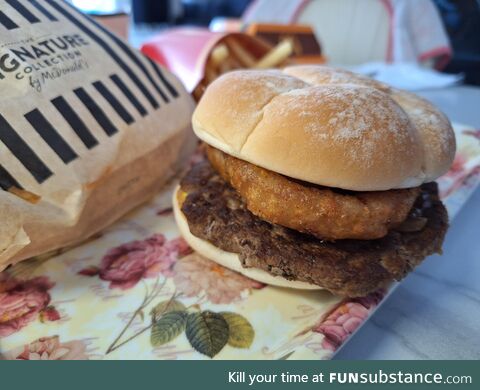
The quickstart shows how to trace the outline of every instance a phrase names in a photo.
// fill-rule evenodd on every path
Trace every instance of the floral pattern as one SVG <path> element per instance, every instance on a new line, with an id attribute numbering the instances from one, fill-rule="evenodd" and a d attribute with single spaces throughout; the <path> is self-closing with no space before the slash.
<path id="1" fill-rule="evenodd" d="M 243 292 L 252 289 L 259 289 L 265 286 L 262 283 L 255 281 L 235 272 L 225 268 L 207 259 L 196 253 L 193 253 L 175 264 L 174 269 L 175 273 L 174 278 L 175 285 L 178 291 L 188 297 L 199 296 L 204 293 L 209 301 L 216 304 L 226 304 L 234 302 L 240 299 Z"/>
<path id="2" fill-rule="evenodd" d="M 384 291 L 379 291 L 365 297 L 348 300 L 343 302 L 329 314 L 318 324 L 313 327 L 313 332 L 319 333 L 325 336 L 322 343 L 323 348 L 332 351 L 338 349 L 355 330 L 367 319 L 369 315 L 382 299 L 384 295 Z"/>
<path id="3" fill-rule="evenodd" d="M 333 354 L 372 313 L 384 297 L 385 291 L 380 291 L 367 297 L 343 300 L 326 292 L 290 290 L 265 286 L 208 260 L 193 252 L 178 234 L 171 207 L 171 199 L 176 183 L 172 183 L 148 204 L 138 209 L 82 245 L 57 251 L 53 258 L 41 256 L 36 260 L 19 264 L 0 274 L 0 359 L 38 360 L 103 359 L 267 359 L 329 359 Z M 452 168 L 448 174 L 439 179 L 441 194 L 452 218 L 480 182 L 480 131 L 456 125 L 458 152 Z M 189 163 L 199 162 L 203 155 L 197 152 Z"/>
<path id="4" fill-rule="evenodd" d="M 477 130 L 465 130 L 464 129 L 463 134 L 472 136 L 473 137 L 479 140 L 480 140 L 480 129 L 475 129 Z"/>
<path id="5" fill-rule="evenodd" d="M 440 194 L 442 198 L 446 198 L 463 187 L 467 187 L 471 185 L 472 179 L 475 186 L 478 181 L 474 179 L 480 176 L 480 161 L 478 164 L 471 166 L 468 165 L 469 160 L 467 156 L 460 153 L 457 153 L 451 168 L 448 173 L 444 177 L 444 181 L 445 185 L 441 189 Z"/>
<path id="6" fill-rule="evenodd" d="M 60 341 L 58 336 L 41 338 L 24 346 L 3 354 L 3 358 L 7 360 L 88 360 L 89 358 L 86 352 L 86 346 L 83 341 L 78 340 L 62 343 Z"/>
<path id="7" fill-rule="evenodd" d="M 191 252 L 191 250 L 186 242 L 181 238 L 168 241 L 163 234 L 156 234 L 142 241 L 135 241 L 124 244 L 109 250 L 102 260 L 99 268 L 94 266 L 81 270 L 79 274 L 87 276 L 92 276 L 97 275 L 103 280 L 110 282 L 110 288 L 119 288 L 125 290 L 134 287 L 141 279 L 155 277 L 161 274 L 166 276 L 170 276 L 172 267 L 178 258 Z"/>
<path id="8" fill-rule="evenodd" d="M 0 338 L 8 336 L 20 330 L 40 316 L 41 322 L 58 320 L 60 317 L 55 308 L 49 305 L 51 299 L 49 291 L 56 285 L 44 276 L 34 278 L 29 280 L 21 281 L 9 277 L 7 273 L 0 273 Z"/>

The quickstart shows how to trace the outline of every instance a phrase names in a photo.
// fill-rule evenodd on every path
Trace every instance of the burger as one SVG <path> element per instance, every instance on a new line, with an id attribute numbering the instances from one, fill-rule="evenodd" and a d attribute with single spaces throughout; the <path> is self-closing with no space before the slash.
<path id="1" fill-rule="evenodd" d="M 192 167 L 182 179 L 174 195 L 175 218 L 182 234 L 193 249 L 203 256 L 253 279 L 272 285 L 303 289 L 325 289 L 342 296 L 354 297 L 363 296 L 405 276 L 427 256 L 440 251 L 448 225 L 447 212 L 439 198 L 435 180 L 449 169 L 455 154 L 455 137 L 449 120 L 426 100 L 348 71 L 320 66 L 293 66 L 280 70 L 248 70 L 229 72 L 210 84 L 198 105 L 192 119 L 194 131 L 202 142 L 206 158 Z"/>

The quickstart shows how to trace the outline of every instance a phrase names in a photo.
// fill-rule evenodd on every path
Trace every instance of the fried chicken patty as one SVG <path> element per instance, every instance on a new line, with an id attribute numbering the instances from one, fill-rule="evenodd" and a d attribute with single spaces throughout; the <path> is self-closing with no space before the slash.
<path id="1" fill-rule="evenodd" d="M 422 230 L 414 232 L 391 231 L 384 238 L 373 240 L 342 240 L 334 242 L 328 242 L 300 232 L 264 221 L 250 212 L 239 194 L 205 161 L 194 166 L 181 181 L 181 189 L 186 195 L 182 201 L 181 210 L 185 216 L 192 234 L 211 243 L 222 250 L 238 254 L 243 267 L 255 267 L 290 280 L 297 280 L 321 286 L 336 294 L 352 297 L 363 296 L 379 288 L 393 279 L 401 279 L 427 256 L 440 250 L 448 224 L 447 212 L 439 199 L 436 182 L 422 185 L 420 193 L 410 213 L 426 218 L 426 223 Z"/>
<path id="2" fill-rule="evenodd" d="M 264 220 L 309 234 L 325 240 L 348 239 L 374 239 L 386 236 L 388 231 L 402 223 L 406 218 L 420 192 L 420 187 L 385 191 L 365 192 L 344 191 L 314 185 L 294 180 L 231 156 L 208 145 L 206 149 L 208 158 L 215 169 L 241 196 L 245 200 L 246 206 L 252 213 Z"/>

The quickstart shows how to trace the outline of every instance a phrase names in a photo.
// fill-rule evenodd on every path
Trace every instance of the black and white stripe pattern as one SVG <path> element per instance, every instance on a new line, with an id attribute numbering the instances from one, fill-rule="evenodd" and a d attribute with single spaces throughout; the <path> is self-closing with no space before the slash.
<path id="1" fill-rule="evenodd" d="M 44 163 L 24 140 L 20 136 L 1 114 L 0 117 L 0 140 L 12 153 L 19 161 L 32 175 L 36 179 L 38 183 L 42 183 L 52 175 L 52 172 Z"/>
<path id="2" fill-rule="evenodd" d="M 0 11 L 0 28 L 4 28 L 8 30 L 12 30 L 20 28 L 20 26 L 27 23 L 30 24 L 34 24 L 44 22 L 55 22 L 59 19 L 51 13 L 43 4 L 44 0 L 20 0 L 4 0 L 6 4 L 11 8 L 8 9 L 13 11 L 8 14 L 4 10 Z"/>
<path id="3" fill-rule="evenodd" d="M 108 30 L 70 5 L 69 6 L 72 11 L 92 26 L 97 28 L 101 31 L 113 41 L 121 51 L 123 51 L 128 58 L 137 65 L 139 69 L 145 76 L 157 91 L 164 101 L 168 103 L 170 99 L 163 90 L 164 86 L 174 98 L 179 97 L 178 92 L 164 76 L 159 66 L 149 59 L 139 53 L 126 43 Z M 142 61 L 145 57 L 152 65 L 153 63 L 154 72 L 159 78 L 155 79 Z M 48 0 L 53 1 L 55 0 Z"/>
<path id="4" fill-rule="evenodd" d="M 29 22 L 32 24 L 39 23 L 40 19 L 36 16 L 26 7 L 19 1 L 17 0 L 4 0 L 22 16 Z"/>
<path id="5" fill-rule="evenodd" d="M 112 136 L 119 131 L 105 113 L 104 111 L 87 92 L 84 88 L 78 88 L 73 91 L 78 98 L 84 105 L 107 135 Z"/>
<path id="6" fill-rule="evenodd" d="M 101 80 L 96 80 L 90 84 L 79 86 L 70 92 L 56 97 L 47 102 L 51 107 L 33 107 L 20 118 L 11 118 L 0 110 L 0 141 L 15 157 L 19 165 L 13 172 L 21 171 L 24 167 L 40 185 L 54 175 L 57 164 L 69 164 L 80 158 L 84 151 L 76 150 L 82 143 L 88 151 L 99 145 L 102 137 L 115 137 L 123 123 L 131 126 L 139 117 L 146 117 L 149 113 L 179 97 L 179 92 L 164 74 L 159 66 L 129 46 L 120 39 L 65 2 L 57 0 L 3 0 L 11 9 L 0 9 L 0 29 L 14 30 L 30 24 L 62 21 L 70 23 L 102 49 L 121 70 L 118 74 L 112 74 Z M 0 188 L 6 190 L 13 187 L 23 189 L 22 184 L 5 167 L 0 164 Z M 41 157 L 29 146 L 30 138 L 24 130 L 30 127 L 45 143 L 49 149 L 42 148 Z M 81 143 L 70 144 L 71 136 L 65 132 L 71 132 Z M 48 164 L 42 160 L 48 156 L 44 153 L 51 153 L 59 159 L 48 159 Z M 83 106 L 83 116 L 86 112 L 90 119 L 80 115 L 78 109 L 79 105 Z M 11 124 L 23 129 L 19 133 Z M 101 129 L 105 135 L 99 134 L 97 129 Z"/>
<path id="7" fill-rule="evenodd" d="M 134 119 L 121 103 L 110 91 L 105 85 L 105 84 L 100 81 L 97 81 L 92 84 L 96 89 L 105 99 L 122 119 L 125 123 L 129 125 L 133 123 Z"/>
<path id="8" fill-rule="evenodd" d="M 82 142 L 88 149 L 92 149 L 93 147 L 97 146 L 99 142 L 90 131 L 87 127 L 82 119 L 78 115 L 72 107 L 62 95 L 58 97 L 54 98 L 51 102 L 57 110 L 63 117 Z"/>
<path id="9" fill-rule="evenodd" d="M 93 34 L 92 38 L 98 43 L 97 39 L 105 43 L 105 39 L 89 27 L 100 31 L 114 43 L 121 53 L 122 52 L 135 64 L 137 69 L 142 73 L 157 92 L 166 104 L 170 101 L 169 93 L 174 99 L 179 96 L 178 92 L 172 84 L 167 79 L 164 75 L 160 67 L 148 58 L 139 53 L 119 38 L 90 18 L 83 14 L 72 6 L 66 3 L 62 3 L 65 7 L 60 6 L 55 0 L 46 0 L 64 16 L 82 30 L 87 29 Z M 147 67 L 145 60 L 149 63 L 153 70 L 153 74 Z"/>
<path id="10" fill-rule="evenodd" d="M 14 188 L 23 189 L 20 185 L 13 177 L 4 167 L 0 165 L 0 188 L 1 188 L 6 191 L 11 190 L 9 189 Z"/>
<path id="11" fill-rule="evenodd" d="M 158 108 L 159 104 L 158 102 L 133 70 L 119 55 L 111 46 L 111 45 L 97 34 L 85 24 L 79 20 L 78 15 L 74 15 L 54 0 L 44 0 L 64 17 L 99 45 L 128 76 L 131 80 L 141 91 L 153 108 Z"/>
<path id="12" fill-rule="evenodd" d="M 58 19 L 51 13 L 41 4 L 36 0 L 29 0 L 30 3 L 41 13 L 45 16 L 46 16 L 48 20 L 53 21 L 58 21 Z"/>
<path id="13" fill-rule="evenodd" d="M 2 11 L 0 11 L 0 24 L 5 28 L 8 30 L 12 30 L 18 28 L 19 26 L 10 18 Z"/>
<path id="14" fill-rule="evenodd" d="M 148 88 L 153 88 L 163 102 L 168 103 L 171 99 L 179 96 L 178 91 L 164 75 L 161 68 L 155 63 L 133 49 L 129 45 L 93 20 L 76 9 L 71 5 L 63 1 L 53 0 L 3 0 L 10 6 L 12 11 L 8 15 L 0 10 L 0 25 L 9 30 L 16 29 L 26 21 L 32 24 L 46 21 L 53 22 L 63 19 L 71 23 L 99 45 L 126 74 L 131 81 L 140 91 L 154 109 L 160 108 L 159 100 Z M 137 71 L 144 76 L 148 83 L 143 82 L 137 74 Z M 132 63 L 131 67 L 121 56 L 121 52 Z M 19 20 L 12 20 L 13 14 L 18 15 Z M 136 104 L 137 110 L 140 106 Z"/>
<path id="15" fill-rule="evenodd" d="M 111 75 L 110 78 L 124 95 L 136 109 L 141 116 L 145 116 L 147 115 L 147 111 L 137 98 L 122 80 L 119 76 L 115 75 Z"/>
<path id="16" fill-rule="evenodd" d="M 95 81 L 92 86 L 104 100 L 103 104 L 96 100 L 82 87 L 75 89 L 72 93 L 91 115 L 95 121 L 108 137 L 114 136 L 119 130 L 114 123 L 118 120 L 108 116 L 102 106 L 109 105 L 119 118 L 128 125 L 134 124 L 135 119 L 128 109 L 113 93 L 107 82 Z M 15 156 L 18 160 L 32 175 L 40 185 L 53 174 L 51 169 L 42 161 L 28 144 L 0 113 L 0 140 Z M 80 157 L 78 154 L 60 134 L 39 108 L 26 113 L 24 117 L 31 127 L 66 165 Z M 51 104 L 66 122 L 87 149 L 91 149 L 98 145 L 99 141 L 64 96 L 59 96 L 51 100 Z M 124 81 L 117 75 L 113 73 L 108 80 L 118 87 L 120 91 L 124 93 L 130 103 L 143 115 L 146 111 L 135 96 L 126 86 Z M 6 174 L 6 170 L 2 168 L 0 172 L 0 181 L 12 183 L 11 176 Z M 18 183 L 14 185 L 21 188 Z"/>
<path id="17" fill-rule="evenodd" d="M 67 164 L 77 158 L 78 156 L 57 131 L 38 109 L 34 109 L 34 110 L 26 114 L 25 117 L 30 124 L 55 153 L 60 157 L 63 162 Z"/>

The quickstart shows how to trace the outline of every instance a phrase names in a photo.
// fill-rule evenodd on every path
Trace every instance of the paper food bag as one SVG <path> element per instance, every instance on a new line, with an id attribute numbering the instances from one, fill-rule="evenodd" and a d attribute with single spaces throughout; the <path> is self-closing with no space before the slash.
<path id="1" fill-rule="evenodd" d="M 0 271 L 10 264 L 81 240 L 98 231 L 152 195 L 174 174 L 194 145 L 190 124 L 193 102 L 180 81 L 62 0 L 0 0 Z"/>

